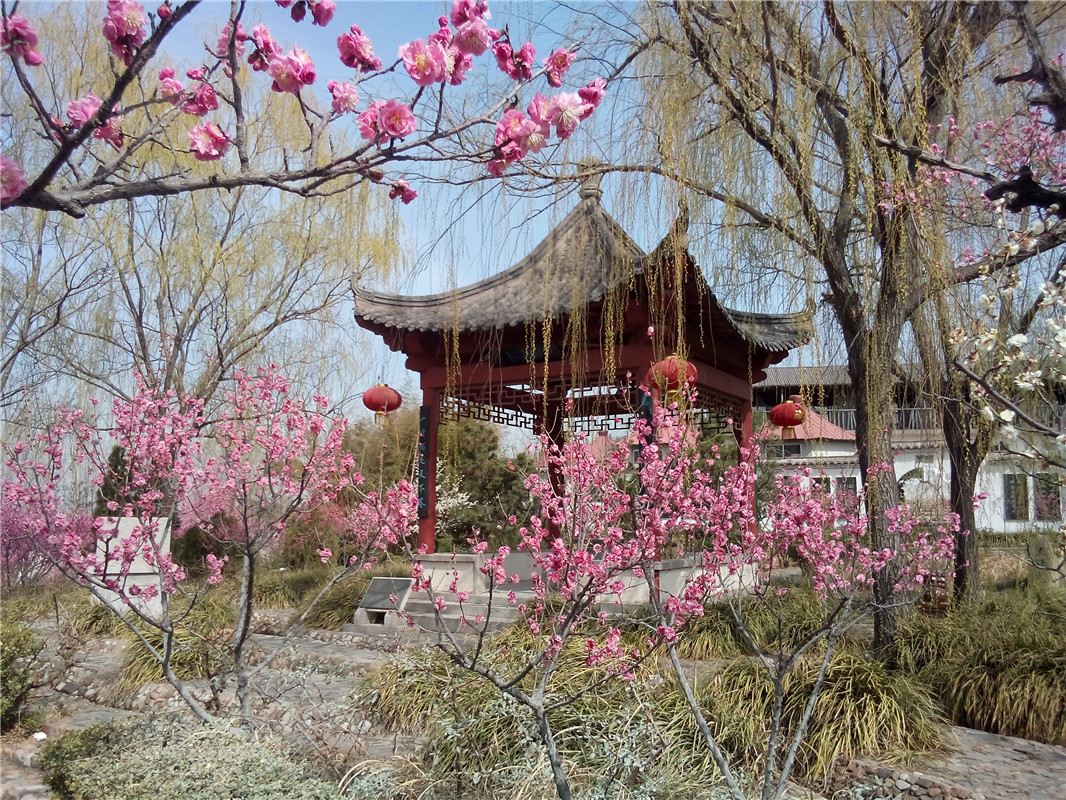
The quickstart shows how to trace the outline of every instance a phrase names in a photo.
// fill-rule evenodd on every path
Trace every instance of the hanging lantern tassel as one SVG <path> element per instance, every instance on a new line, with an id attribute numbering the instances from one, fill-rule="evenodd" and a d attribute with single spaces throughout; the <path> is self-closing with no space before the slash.
<path id="1" fill-rule="evenodd" d="M 769 414 L 770 423 L 782 428 L 781 439 L 787 440 L 796 438 L 795 427 L 803 423 L 806 417 L 806 411 L 801 405 L 802 397 L 798 395 L 791 395 L 787 401 L 773 407 Z"/>
<path id="2" fill-rule="evenodd" d="M 367 408 L 375 413 L 375 423 L 384 425 L 388 423 L 388 412 L 397 410 L 402 405 L 402 399 L 399 393 L 384 383 L 380 383 L 363 393 L 363 403 Z"/>

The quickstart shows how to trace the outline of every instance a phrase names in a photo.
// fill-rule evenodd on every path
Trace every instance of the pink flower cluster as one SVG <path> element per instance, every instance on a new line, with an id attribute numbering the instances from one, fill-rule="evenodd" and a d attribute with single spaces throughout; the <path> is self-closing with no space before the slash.
<path id="1" fill-rule="evenodd" d="M 13 14 L 0 22 L 0 48 L 14 59 L 22 58 L 28 66 L 38 66 L 44 63 L 44 59 L 37 50 L 38 39 L 36 31 L 26 19 L 16 14 Z"/>
<path id="2" fill-rule="evenodd" d="M 103 22 L 103 35 L 111 45 L 112 52 L 128 66 L 132 61 L 138 48 L 142 45 L 146 37 L 145 27 L 147 20 L 144 8 L 134 0 L 108 0 L 107 13 Z"/>
<path id="3" fill-rule="evenodd" d="M 195 158 L 200 161 L 212 161 L 219 160 L 229 149 L 231 142 L 230 137 L 214 123 L 208 122 L 197 126 L 189 131 L 190 146 Z"/>
<path id="4" fill-rule="evenodd" d="M 296 0 L 295 4 L 293 0 L 274 0 L 280 8 L 291 8 L 290 15 L 294 22 L 301 22 L 309 9 L 312 15 L 312 24 L 324 27 L 332 20 L 336 10 L 335 0 Z"/>
<path id="5" fill-rule="evenodd" d="M 349 82 L 343 82 L 331 81 L 326 85 L 332 96 L 332 108 L 335 113 L 342 114 L 355 111 L 359 100 L 359 96 L 354 85 Z"/>
<path id="6" fill-rule="evenodd" d="M 71 124 L 76 128 L 84 127 L 96 115 L 102 104 L 102 100 L 90 92 L 83 98 L 68 102 L 66 112 Z M 116 117 L 109 117 L 105 122 L 93 131 L 93 136 L 106 141 L 116 149 L 121 148 L 124 138 L 120 120 Z M 113 111 L 118 111 L 117 107 L 113 107 Z"/>
<path id="7" fill-rule="evenodd" d="M 0 155 L 0 204 L 6 204 L 18 198 L 28 185 L 22 170 L 14 161 L 6 156 Z"/>
<path id="8" fill-rule="evenodd" d="M 358 116 L 359 129 L 362 138 L 374 141 L 380 144 L 388 142 L 390 138 L 401 139 L 414 132 L 417 123 L 410 107 L 395 100 L 373 102 L 368 109 Z"/>
<path id="9" fill-rule="evenodd" d="M 513 51 L 510 42 L 506 40 L 495 43 L 492 48 L 495 57 L 500 70 L 514 80 L 527 80 L 532 78 L 535 55 L 535 51 L 531 43 L 527 42 L 517 51 Z"/>
<path id="10" fill-rule="evenodd" d="M 338 37 L 337 43 L 341 62 L 347 66 L 363 71 L 376 71 L 382 68 L 382 61 L 374 55 L 371 42 L 356 25 L 352 25 L 349 32 Z"/>
<path id="11" fill-rule="evenodd" d="M 600 77 L 575 93 L 561 93 L 549 99 L 537 93 L 527 108 L 528 118 L 516 109 L 509 109 L 496 127 L 495 141 L 497 157 L 489 162 L 488 171 L 495 176 L 501 175 L 508 164 L 514 163 L 530 152 L 539 152 L 550 136 L 552 125 L 559 139 L 569 138 L 580 123 L 591 115 L 602 99 L 605 92 L 606 82 Z"/>
<path id="12" fill-rule="evenodd" d="M 274 92 L 283 92 L 298 93 L 302 87 L 311 85 L 316 77 L 315 67 L 308 53 L 297 46 L 287 54 L 273 56 L 268 61 L 267 72 L 274 79 L 271 87 Z"/>
<path id="13" fill-rule="evenodd" d="M 410 203 L 419 196 L 416 191 L 412 190 L 408 182 L 404 180 L 397 180 L 390 189 L 389 196 L 390 199 L 401 199 L 402 203 L 406 205 Z"/>

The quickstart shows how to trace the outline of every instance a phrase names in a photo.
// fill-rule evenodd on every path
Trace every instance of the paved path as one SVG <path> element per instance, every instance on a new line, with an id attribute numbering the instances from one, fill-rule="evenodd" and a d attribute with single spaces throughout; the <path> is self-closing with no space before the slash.
<path id="1" fill-rule="evenodd" d="M 915 766 L 916 770 L 945 779 L 949 782 L 982 793 L 987 800 L 1066 800 L 1066 748 L 1047 745 L 1037 742 L 964 728 L 952 727 L 957 741 L 957 751 L 942 758 L 934 759 Z"/>

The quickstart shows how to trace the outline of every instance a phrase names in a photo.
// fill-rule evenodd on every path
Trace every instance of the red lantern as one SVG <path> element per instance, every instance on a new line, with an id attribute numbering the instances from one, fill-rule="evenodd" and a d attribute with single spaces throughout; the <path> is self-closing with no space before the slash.
<path id="1" fill-rule="evenodd" d="M 363 404 L 374 413 L 377 420 L 387 420 L 388 413 L 397 409 L 402 405 L 402 399 L 400 393 L 383 383 L 381 383 L 363 393 Z"/>
<path id="2" fill-rule="evenodd" d="M 794 427 L 803 423 L 806 417 L 806 411 L 801 405 L 802 397 L 798 395 L 793 395 L 785 402 L 774 406 L 769 413 L 769 418 L 772 424 L 782 428 L 782 438 L 795 438 Z"/>
<path id="3" fill-rule="evenodd" d="M 651 367 L 644 378 L 647 386 L 670 392 L 678 389 L 682 380 L 689 385 L 695 384 L 698 378 L 698 371 L 694 365 L 675 355 L 672 355 L 658 362 Z"/>

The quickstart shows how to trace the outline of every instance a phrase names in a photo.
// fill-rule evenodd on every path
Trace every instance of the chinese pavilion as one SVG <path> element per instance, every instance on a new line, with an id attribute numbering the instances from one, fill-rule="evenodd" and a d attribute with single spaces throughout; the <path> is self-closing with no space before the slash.
<path id="1" fill-rule="evenodd" d="M 648 413 L 648 396 L 641 386 L 652 364 L 676 352 L 696 368 L 696 397 L 691 410 L 701 427 L 730 428 L 741 443 L 752 437 L 751 385 L 765 379 L 765 368 L 780 361 L 809 337 L 810 323 L 802 314 L 754 314 L 725 308 L 717 300 L 687 248 L 687 217 L 684 211 L 655 251 L 646 255 L 600 204 L 599 174 L 582 183 L 577 206 L 523 260 L 487 279 L 443 294 L 407 296 L 360 290 L 355 291 L 355 317 L 358 324 L 382 336 L 391 349 L 406 354 L 406 368 L 419 374 L 422 393 L 419 450 L 419 545 L 435 551 L 437 436 L 440 420 L 465 416 L 529 428 L 559 443 L 567 431 L 628 430 L 637 413 Z"/>

